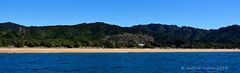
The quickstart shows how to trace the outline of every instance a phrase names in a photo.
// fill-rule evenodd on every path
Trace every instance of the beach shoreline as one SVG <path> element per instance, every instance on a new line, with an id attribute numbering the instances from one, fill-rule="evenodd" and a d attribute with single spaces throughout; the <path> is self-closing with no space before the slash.
<path id="1" fill-rule="evenodd" d="M 128 48 L 121 48 L 117 49 L 111 48 L 113 49 L 109 48 L 0 48 L 0 53 L 136 53 L 153 52 L 157 52 L 161 53 L 162 51 L 162 53 L 167 52 L 240 52 L 240 49 L 163 49 L 165 48 L 159 49 L 142 49 L 132 48 L 134 49 Z"/>

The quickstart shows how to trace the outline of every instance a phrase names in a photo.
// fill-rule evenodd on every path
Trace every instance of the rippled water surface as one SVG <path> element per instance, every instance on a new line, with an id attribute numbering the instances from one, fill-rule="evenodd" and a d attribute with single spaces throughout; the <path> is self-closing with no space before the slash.
<path id="1" fill-rule="evenodd" d="M 42 73 L 193 73 L 200 72 L 206 73 L 204 72 L 217 73 L 240 73 L 240 53 L 221 53 L 65 53 L 33 54 L 0 54 L 0 73 L 33 73 L 37 72 Z"/>

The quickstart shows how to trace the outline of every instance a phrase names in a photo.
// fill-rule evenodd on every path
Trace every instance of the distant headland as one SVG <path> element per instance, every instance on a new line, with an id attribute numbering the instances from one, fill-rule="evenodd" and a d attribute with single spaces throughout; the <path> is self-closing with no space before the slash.
<path id="1" fill-rule="evenodd" d="M 114 25 L 102 22 L 90 23 L 84 23 L 73 25 L 67 25 L 45 26 L 32 26 L 28 27 L 23 25 L 10 22 L 0 23 L 0 47 L 12 47 L 16 48 L 29 47 L 40 47 L 55 48 L 59 47 L 70 48 L 91 47 L 104 48 L 214 48 L 219 48 L 217 49 L 225 48 L 227 49 L 240 48 L 240 25 L 233 25 L 216 29 L 212 29 L 208 30 L 191 27 L 184 26 L 180 27 L 175 25 L 157 24 L 136 25 L 131 27 L 121 27 L 117 25 Z"/>

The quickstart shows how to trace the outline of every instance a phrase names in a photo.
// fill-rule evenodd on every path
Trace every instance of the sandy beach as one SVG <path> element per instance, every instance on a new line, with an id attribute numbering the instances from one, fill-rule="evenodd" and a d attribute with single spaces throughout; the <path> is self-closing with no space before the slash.
<path id="1" fill-rule="evenodd" d="M 111 49 L 107 48 L 109 49 L 102 48 L 104 49 L 100 48 L 99 49 L 97 48 L 70 48 L 72 49 L 66 48 L 0 48 L 0 53 L 122 53 L 133 52 L 131 53 L 138 52 L 240 52 L 240 49 L 133 49 L 129 48 L 125 49 L 126 48 L 115 49 Z"/>

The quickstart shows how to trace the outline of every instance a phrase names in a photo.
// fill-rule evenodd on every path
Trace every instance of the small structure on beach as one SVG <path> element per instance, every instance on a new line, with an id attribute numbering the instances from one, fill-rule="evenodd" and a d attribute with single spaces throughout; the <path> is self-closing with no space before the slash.
<path id="1" fill-rule="evenodd" d="M 146 45 L 142 43 L 137 45 L 141 46 L 139 47 L 142 47 Z"/>

